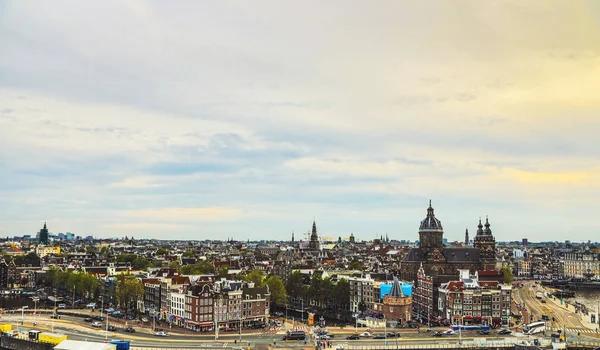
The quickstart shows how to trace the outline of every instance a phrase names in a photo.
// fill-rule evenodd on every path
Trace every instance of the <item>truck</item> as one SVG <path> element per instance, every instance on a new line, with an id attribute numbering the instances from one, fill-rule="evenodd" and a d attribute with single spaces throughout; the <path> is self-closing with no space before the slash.
<path id="1" fill-rule="evenodd" d="M 67 335 L 58 334 L 54 333 L 46 332 L 42 332 L 37 335 L 37 340 L 40 342 L 47 343 L 52 345 L 55 346 L 61 343 L 62 341 L 67 339 Z"/>
<path id="2" fill-rule="evenodd" d="M 12 324 L 8 323 L 3 323 L 5 324 L 0 324 L 0 332 L 8 332 L 12 330 Z"/>
<path id="3" fill-rule="evenodd" d="M 539 299 L 543 299 L 543 293 L 540 291 L 539 290 L 536 294 L 536 298 Z"/>

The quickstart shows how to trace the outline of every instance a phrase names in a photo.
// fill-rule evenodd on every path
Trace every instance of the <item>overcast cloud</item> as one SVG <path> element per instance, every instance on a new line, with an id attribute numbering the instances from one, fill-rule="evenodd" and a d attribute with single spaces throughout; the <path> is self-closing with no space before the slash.
<path id="1" fill-rule="evenodd" d="M 377 1 L 254 1 L 52 1 L 0 0 L 0 235 L 35 234 L 46 220 L 51 231 L 103 237 L 124 236 L 193 239 L 287 239 L 294 230 L 297 238 L 310 229 L 314 216 L 324 237 L 348 237 L 351 232 L 363 240 L 386 234 L 393 238 L 415 240 L 430 197 L 449 240 L 462 239 L 466 227 L 474 232 L 478 217 L 488 215 L 498 240 L 597 240 L 600 185 L 600 3 L 593 1 Z"/>

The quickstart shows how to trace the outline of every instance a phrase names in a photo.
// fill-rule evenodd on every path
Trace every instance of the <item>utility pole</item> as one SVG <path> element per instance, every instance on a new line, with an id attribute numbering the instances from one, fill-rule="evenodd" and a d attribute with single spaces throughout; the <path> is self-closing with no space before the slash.
<path id="1" fill-rule="evenodd" d="M 301 298 L 302 308 L 301 307 L 302 312 L 301 313 L 301 317 L 302 323 L 304 323 L 303 312 L 304 312 L 303 305 L 303 298 Z"/>
<path id="2" fill-rule="evenodd" d="M 59 315 L 57 314 L 56 303 L 56 294 L 55 292 L 54 301 L 54 305 L 53 316 L 55 316 L 55 317 L 52 317 L 52 332 L 54 332 L 54 321 L 56 316 Z"/>

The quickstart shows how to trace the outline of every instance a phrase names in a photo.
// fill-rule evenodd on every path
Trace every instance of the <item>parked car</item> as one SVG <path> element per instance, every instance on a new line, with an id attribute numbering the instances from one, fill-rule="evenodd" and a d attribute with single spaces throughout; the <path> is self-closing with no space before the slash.
<path id="1" fill-rule="evenodd" d="M 373 336 L 371 333 L 367 332 L 364 332 L 360 334 L 360 337 L 363 338 L 369 338 Z"/>
<path id="2" fill-rule="evenodd" d="M 158 331 L 160 332 L 155 332 L 154 335 L 157 336 L 163 337 L 167 337 L 167 333 L 163 331 Z"/>
<path id="3" fill-rule="evenodd" d="M 373 337 L 373 339 L 386 339 L 386 334 L 380 333 L 376 334 Z"/>
<path id="4" fill-rule="evenodd" d="M 126 329 L 125 327 L 125 332 L 131 333 L 135 333 L 135 329 L 131 327 L 127 327 Z"/>
<path id="5" fill-rule="evenodd" d="M 116 331 L 116 327 L 114 326 L 108 326 L 107 329 L 109 331 L 114 331 L 112 332 Z"/>
<path id="6" fill-rule="evenodd" d="M 444 333 L 442 332 L 434 332 L 433 335 L 435 337 L 443 337 Z"/>
<path id="7" fill-rule="evenodd" d="M 391 332 L 387 334 L 387 337 L 390 338 L 396 338 L 400 337 L 400 334 L 395 332 Z"/>
<path id="8" fill-rule="evenodd" d="M 506 329 L 503 329 L 499 331 L 498 334 L 503 335 L 508 335 L 512 333 L 510 330 Z"/>
<path id="9" fill-rule="evenodd" d="M 150 321 L 148 319 L 148 318 L 145 317 L 140 320 L 145 323 Z"/>
<path id="10" fill-rule="evenodd" d="M 356 340 L 360 339 L 359 335 L 355 334 L 351 334 L 353 335 L 349 335 L 349 336 L 345 338 L 348 340 Z"/>
<path id="11" fill-rule="evenodd" d="M 83 321 L 88 322 L 92 322 L 93 320 L 91 317 L 87 317 L 83 319 L 85 320 Z"/>
<path id="12" fill-rule="evenodd" d="M 483 335 L 489 335 L 490 333 L 490 331 L 488 330 L 481 330 L 477 331 L 478 334 Z"/>
<path id="13" fill-rule="evenodd" d="M 443 332 L 441 332 L 445 335 L 456 335 L 456 332 L 453 330 L 447 330 Z"/>
<path id="14" fill-rule="evenodd" d="M 96 322 L 92 322 L 91 326 L 93 327 L 100 328 L 102 327 L 102 322 L 98 321 L 94 321 Z"/>
<path id="15" fill-rule="evenodd" d="M 66 304 L 62 303 L 60 304 L 58 304 L 58 308 L 60 309 L 64 309 L 66 308 Z"/>
<path id="16" fill-rule="evenodd" d="M 96 303 L 90 303 L 85 307 L 92 309 L 96 308 Z"/>

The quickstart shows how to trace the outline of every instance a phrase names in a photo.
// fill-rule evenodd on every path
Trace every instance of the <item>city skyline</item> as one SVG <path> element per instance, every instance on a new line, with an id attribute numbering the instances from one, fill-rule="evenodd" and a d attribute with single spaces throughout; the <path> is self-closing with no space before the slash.
<path id="1" fill-rule="evenodd" d="M 200 239 L 280 239 L 309 232 L 314 216 L 321 232 L 335 238 L 353 233 L 365 240 L 387 234 L 394 239 L 415 241 L 430 198 L 449 241 L 461 240 L 467 227 L 473 235 L 479 218 L 488 215 L 498 240 L 562 241 L 596 241 L 598 226 L 595 220 L 600 184 L 600 150 L 595 133 L 600 127 L 598 89 L 600 85 L 600 4 L 592 1 L 494 2 L 382 2 L 378 7 L 356 1 L 284 3 L 274 1 L 197 3 L 192 1 L 177 4 L 107 1 L 92 3 L 59 0 L 50 4 L 28 1 L 0 1 L 0 39 L 3 43 L 0 76 L 0 237 L 36 233 L 47 220 L 50 232 L 73 232 L 80 236 Z"/>

